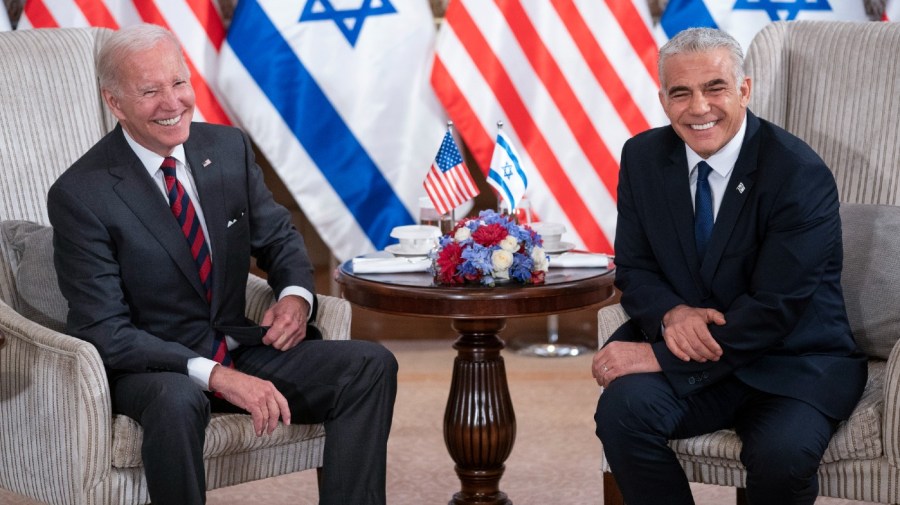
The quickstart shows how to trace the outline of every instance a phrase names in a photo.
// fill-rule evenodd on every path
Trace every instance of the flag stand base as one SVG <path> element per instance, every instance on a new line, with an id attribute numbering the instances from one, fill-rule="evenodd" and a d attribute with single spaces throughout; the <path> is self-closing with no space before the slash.
<path id="1" fill-rule="evenodd" d="M 531 356 L 552 358 L 567 357 L 572 357 L 586 354 L 593 351 L 586 346 L 574 344 L 562 344 L 558 343 L 559 333 L 559 315 L 553 314 L 548 316 L 547 321 L 547 341 L 542 343 L 536 343 L 523 345 L 519 347 L 513 346 L 513 350 L 518 354 Z"/>
<path id="2" fill-rule="evenodd" d="M 545 343 L 543 344 L 532 344 L 521 348 L 514 351 L 518 354 L 540 357 L 556 358 L 559 357 L 572 357 L 582 355 L 590 351 L 587 347 L 578 345 L 561 344 L 551 343 Z"/>

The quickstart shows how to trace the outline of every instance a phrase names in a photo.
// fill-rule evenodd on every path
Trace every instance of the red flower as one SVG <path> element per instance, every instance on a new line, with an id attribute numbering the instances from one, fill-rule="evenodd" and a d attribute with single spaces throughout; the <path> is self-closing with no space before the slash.
<path id="1" fill-rule="evenodd" d="M 486 247 L 490 247 L 498 244 L 509 234 L 506 228 L 498 223 L 480 226 L 472 233 L 472 237 L 475 242 Z"/>
<path id="2" fill-rule="evenodd" d="M 541 271 L 536 271 L 532 272 L 532 280 L 533 284 L 543 284 L 545 281 L 545 272 Z"/>
<path id="3" fill-rule="evenodd" d="M 462 253 L 463 248 L 457 242 L 450 242 L 442 248 L 436 260 L 439 270 L 437 276 L 440 283 L 451 285 L 457 285 L 465 283 L 463 277 L 457 274 L 457 267 L 463 262 Z"/>

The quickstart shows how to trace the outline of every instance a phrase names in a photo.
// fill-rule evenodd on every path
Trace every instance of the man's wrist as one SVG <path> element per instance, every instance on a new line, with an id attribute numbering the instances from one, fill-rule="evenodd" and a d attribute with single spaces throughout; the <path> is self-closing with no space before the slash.
<path id="1" fill-rule="evenodd" d="M 220 363 L 203 357 L 190 358 L 187 363 L 187 369 L 188 375 L 192 380 L 196 384 L 204 390 L 211 390 L 209 382 L 214 368 Z"/>
<path id="2" fill-rule="evenodd" d="M 296 296 L 307 302 L 308 307 L 307 312 L 307 321 L 303 321 L 304 324 L 309 323 L 309 317 L 312 311 L 314 300 L 314 294 L 308 290 L 299 286 L 289 286 L 282 290 L 278 297 L 278 302 L 288 296 Z"/>

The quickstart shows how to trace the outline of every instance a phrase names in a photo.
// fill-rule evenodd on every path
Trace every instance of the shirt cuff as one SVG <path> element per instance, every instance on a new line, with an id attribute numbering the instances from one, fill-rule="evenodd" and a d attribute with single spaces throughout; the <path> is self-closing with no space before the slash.
<path id="1" fill-rule="evenodd" d="M 291 295 L 295 295 L 300 297 L 307 301 L 309 308 L 309 312 L 311 313 L 313 306 L 313 294 L 308 290 L 302 287 L 298 286 L 288 286 L 281 292 L 278 298 L 279 301 L 286 296 Z M 310 321 L 306 321 L 303 323 L 307 323 Z"/>
<path id="2" fill-rule="evenodd" d="M 213 360 L 201 357 L 192 358 L 187 361 L 187 368 L 188 374 L 192 381 L 203 389 L 209 392 L 209 379 L 214 367 L 219 364 Z"/>

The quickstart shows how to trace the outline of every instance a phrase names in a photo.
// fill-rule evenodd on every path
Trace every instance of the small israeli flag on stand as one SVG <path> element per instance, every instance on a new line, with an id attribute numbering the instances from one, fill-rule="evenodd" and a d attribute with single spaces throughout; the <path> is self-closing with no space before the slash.
<path id="1" fill-rule="evenodd" d="M 497 138 L 490 165 L 487 181 L 498 193 L 498 197 L 509 208 L 510 214 L 515 215 L 516 207 L 524 196 L 528 185 L 528 179 L 520 158 L 509 139 L 503 131 L 503 123 L 499 120 Z"/>

